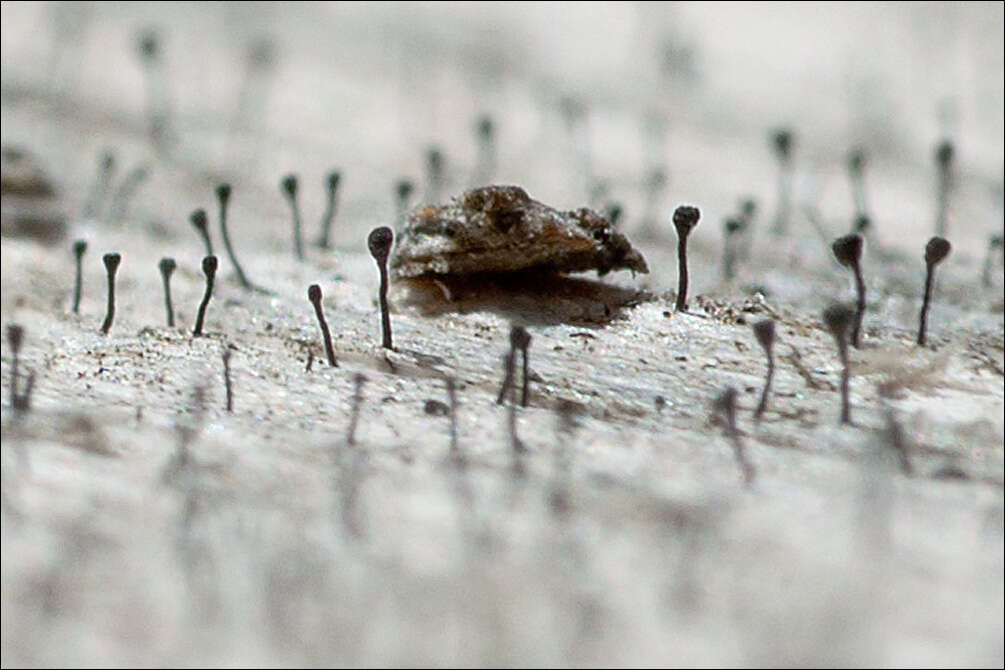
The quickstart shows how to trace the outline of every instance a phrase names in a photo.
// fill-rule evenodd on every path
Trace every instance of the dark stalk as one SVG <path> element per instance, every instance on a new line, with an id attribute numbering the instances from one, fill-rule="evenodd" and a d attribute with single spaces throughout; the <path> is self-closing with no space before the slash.
<path id="1" fill-rule="evenodd" d="M 454 463 L 461 464 L 464 462 L 464 458 L 460 451 L 458 442 L 457 419 L 457 407 L 456 384 L 454 377 L 447 377 L 445 381 L 449 402 L 450 430 L 450 455 Z"/>
<path id="2" fill-rule="evenodd" d="M 9 324 L 7 328 L 7 337 L 8 345 L 12 353 L 11 377 L 10 386 L 10 404 L 13 408 L 18 406 L 19 368 L 19 356 L 24 338 L 24 328 L 17 324 Z"/>
<path id="3" fill-rule="evenodd" d="M 331 248 L 331 232 L 337 208 L 337 193 L 340 181 L 341 175 L 338 170 L 333 170 L 328 175 L 326 179 L 326 195 L 327 193 L 326 205 L 321 224 L 321 234 L 316 245 L 323 249 L 327 249 Z"/>
<path id="4" fill-rule="evenodd" d="M 733 218 L 729 218 L 724 221 L 723 228 L 724 245 L 723 256 L 723 276 L 726 281 L 732 281 L 735 277 L 735 269 L 737 257 L 737 251 L 738 241 L 743 231 L 743 224 L 739 219 Z"/>
<path id="5" fill-rule="evenodd" d="M 426 200 L 428 204 L 438 204 L 442 195 L 442 191 L 444 184 L 445 164 L 443 152 L 437 147 L 430 147 L 426 153 L 427 187 Z"/>
<path id="6" fill-rule="evenodd" d="M 992 272 L 995 257 L 1002 255 L 1003 245 L 1003 239 L 1002 235 L 992 235 L 989 240 L 986 256 L 982 273 L 982 284 L 986 287 L 990 287 L 992 283 Z"/>
<path id="7" fill-rule="evenodd" d="M 753 483 L 756 474 L 753 466 L 746 457 L 745 449 L 736 423 L 736 399 L 738 394 L 735 388 L 729 386 L 714 399 L 713 407 L 723 425 L 724 431 L 732 445 L 737 462 L 740 467 L 744 482 L 748 486 Z"/>
<path id="8" fill-rule="evenodd" d="M 528 377 L 529 365 L 527 351 L 532 337 L 523 326 L 511 326 L 509 338 L 510 346 L 508 357 L 505 359 L 508 363 L 504 370 L 504 379 L 497 398 L 497 404 L 502 404 L 507 393 L 513 385 L 516 372 L 516 358 L 518 349 L 523 355 L 523 381 L 521 399 L 521 405 L 526 407 L 529 395 L 529 381 Z"/>
<path id="9" fill-rule="evenodd" d="M 955 150 L 953 143 L 948 140 L 944 140 L 936 146 L 935 157 L 937 173 L 936 219 L 935 224 L 937 237 L 944 237 L 946 233 L 947 219 L 950 192 L 953 184 L 953 165 Z"/>
<path id="10" fill-rule="evenodd" d="M 497 404 L 502 404 L 504 401 L 513 384 L 513 378 L 515 374 L 515 353 L 512 344 L 509 351 L 504 358 L 504 377 L 497 399 Z"/>
<path id="11" fill-rule="evenodd" d="M 623 205 L 618 202 L 611 202 L 606 209 L 606 217 L 612 229 L 618 229 L 624 212 Z"/>
<path id="12" fill-rule="evenodd" d="M 193 332 L 193 336 L 201 336 L 202 334 L 206 310 L 211 299 L 218 265 L 218 259 L 214 256 L 208 256 L 202 259 L 202 269 L 206 277 L 206 285 L 204 295 L 198 309 L 195 325 Z"/>
<path id="13" fill-rule="evenodd" d="M 167 327 L 174 327 L 175 323 L 173 307 L 170 289 L 170 280 L 173 273 L 176 268 L 176 261 L 172 258 L 166 257 L 161 259 L 158 266 L 161 274 L 164 291 L 167 322 Z"/>
<path id="14" fill-rule="evenodd" d="M 741 224 L 742 236 L 742 244 L 738 255 L 740 260 L 744 261 L 748 260 L 750 256 L 753 236 L 753 224 L 757 209 L 756 201 L 749 197 L 743 199 L 740 204 L 740 211 L 738 219 Z"/>
<path id="15" fill-rule="evenodd" d="M 699 221 L 700 215 L 698 208 L 690 206 L 678 206 L 675 211 L 672 218 L 678 237 L 678 261 L 679 283 L 675 308 L 677 312 L 685 311 L 688 286 L 688 272 L 686 248 L 688 236 Z"/>
<path id="16" fill-rule="evenodd" d="M 522 380 L 521 403 L 521 407 L 527 407 L 529 398 L 529 366 L 528 351 L 531 337 L 527 331 L 522 327 L 517 327 L 511 335 L 511 340 L 514 340 L 516 348 L 520 349 L 522 357 Z"/>
<path id="17" fill-rule="evenodd" d="M 231 347 L 227 344 L 223 350 L 222 355 L 226 400 L 226 410 L 229 414 L 233 412 L 233 394 L 231 376 L 230 371 Z"/>
<path id="18" fill-rule="evenodd" d="M 508 405 L 507 424 L 513 458 L 513 469 L 515 474 L 522 476 L 525 471 L 521 456 L 527 452 L 527 448 L 519 438 L 517 432 L 517 414 L 515 398 L 512 397 L 515 392 L 515 386 L 510 384 L 510 401 Z M 514 366 L 515 353 L 509 351 L 504 358 L 504 367 L 508 369 Z"/>
<path id="19" fill-rule="evenodd" d="M 110 187 L 115 168 L 115 155 L 110 151 L 105 151 L 99 155 L 99 168 L 94 187 L 84 207 L 84 216 L 89 218 L 98 216 Z"/>
<path id="20" fill-rule="evenodd" d="M 752 327 L 756 338 L 765 353 L 768 365 L 765 382 L 755 414 L 755 420 L 760 421 L 767 408 L 775 367 L 773 350 L 775 339 L 775 323 L 772 319 L 768 318 L 755 322 Z"/>
<path id="21" fill-rule="evenodd" d="M 945 238 L 935 236 L 928 241 L 925 252 L 926 272 L 925 286 L 922 307 L 919 318 L 919 330 L 917 340 L 917 346 L 926 346 L 927 319 L 933 287 L 935 267 L 947 257 L 951 250 L 951 245 Z"/>
<path id="22" fill-rule="evenodd" d="M 161 59 L 159 38 L 154 31 L 150 30 L 141 33 L 138 44 L 138 49 L 141 62 L 146 72 L 147 100 L 147 110 L 150 136 L 153 144 L 159 150 L 164 151 L 167 147 L 170 134 L 170 130 L 166 80 Z"/>
<path id="23" fill-rule="evenodd" d="M 379 227 L 370 232 L 368 239 L 368 246 L 371 254 L 377 263 L 380 274 L 379 303 L 381 312 L 382 334 L 382 346 L 387 349 L 393 349 L 391 328 L 387 298 L 388 284 L 388 274 L 387 263 L 393 241 L 393 231 L 387 227 Z"/>
<path id="24" fill-rule="evenodd" d="M 777 235 L 783 235 L 787 233 L 790 208 L 791 204 L 792 178 L 792 160 L 793 132 L 788 129 L 779 129 L 772 134 L 772 143 L 779 167 L 778 200 L 776 216 L 773 231 Z"/>
<path id="25" fill-rule="evenodd" d="M 902 473 L 907 476 L 911 476 L 914 472 L 910 457 L 908 440 L 901 425 L 897 419 L 893 407 L 887 406 L 884 411 L 886 423 L 885 430 L 885 434 L 886 442 L 896 454 Z"/>
<path id="26" fill-rule="evenodd" d="M 206 212 L 203 208 L 198 208 L 191 213 L 189 219 L 191 224 L 200 236 L 204 244 L 205 254 L 207 256 L 213 255 L 213 248 L 208 228 L 208 221 Z"/>
<path id="27" fill-rule="evenodd" d="M 554 457 L 554 478 L 549 496 L 549 505 L 552 511 L 556 516 L 563 517 L 570 511 L 571 507 L 569 488 L 569 483 L 574 440 L 582 407 L 576 403 L 565 399 L 560 399 L 555 410 L 557 418 Z"/>
<path id="28" fill-rule="evenodd" d="M 219 203 L 219 210 L 221 233 L 226 252 L 230 261 L 234 267 L 236 273 L 243 288 L 253 290 L 256 288 L 248 279 L 241 266 L 237 260 L 229 237 L 227 225 L 227 211 L 229 199 L 231 192 L 231 185 L 225 182 L 220 184 L 216 188 L 216 193 Z"/>
<path id="29" fill-rule="evenodd" d="M 297 200 L 298 182 L 297 176 L 291 174 L 284 177 L 281 181 L 280 186 L 291 208 L 294 245 L 294 251 L 297 259 L 303 262 L 304 258 L 301 225 L 301 220 L 299 208 Z"/>
<path id="30" fill-rule="evenodd" d="M 73 249 L 75 257 L 75 278 L 72 310 L 74 314 L 79 314 L 79 308 L 82 295 L 82 259 L 87 249 L 88 243 L 81 239 L 74 242 Z"/>
<path id="31" fill-rule="evenodd" d="M 363 374 L 358 373 L 354 375 L 354 388 L 353 403 L 350 423 L 347 430 L 347 444 L 353 447 L 356 443 L 356 438 L 355 436 L 359 418 L 362 401 L 362 391 L 366 378 Z"/>
<path id="32" fill-rule="evenodd" d="M 395 183 L 395 189 L 398 225 L 403 225 L 406 216 L 409 209 L 411 197 L 414 191 L 414 184 L 411 180 L 405 179 L 401 179 Z"/>
<path id="33" fill-rule="evenodd" d="M 851 424 L 849 392 L 850 374 L 848 351 L 848 330 L 855 318 L 855 311 L 843 304 L 835 303 L 824 310 L 823 319 L 827 328 L 834 338 L 836 343 L 842 368 L 841 387 L 841 424 Z"/>
<path id="34" fill-rule="evenodd" d="M 486 114 L 479 117 L 476 124 L 476 132 L 479 148 L 479 162 L 475 177 L 475 186 L 484 186 L 490 184 L 495 170 L 495 130 L 493 120 L 490 115 Z"/>
<path id="35" fill-rule="evenodd" d="M 849 154 L 848 163 L 848 168 L 855 211 L 857 218 L 865 217 L 868 220 L 868 211 L 865 184 L 864 173 L 866 162 L 866 156 L 864 151 L 860 148 L 856 148 Z"/>
<path id="36" fill-rule="evenodd" d="M 856 287 L 856 313 L 851 335 L 851 343 L 856 348 L 860 348 L 860 332 L 866 305 L 866 292 L 861 269 L 861 260 L 863 245 L 863 238 L 858 234 L 849 234 L 839 238 L 832 243 L 833 254 L 840 264 L 853 270 Z"/>
<path id="37" fill-rule="evenodd" d="M 338 367 L 334 352 L 329 328 L 323 313 L 322 300 L 322 292 L 319 284 L 311 284 L 308 290 L 308 298 L 314 308 L 321 330 L 327 358 L 330 366 L 334 367 Z"/>
<path id="38" fill-rule="evenodd" d="M 115 314 L 115 281 L 116 273 L 121 261 L 121 257 L 119 253 L 108 253 L 103 256 L 103 262 L 106 269 L 108 284 L 107 305 L 106 316 L 101 327 L 101 333 L 107 335 L 112 325 Z"/>
<path id="39" fill-rule="evenodd" d="M 121 219 L 126 212 L 128 205 L 141 185 L 149 177 L 149 169 L 145 166 L 141 165 L 136 167 L 127 174 L 112 200 L 109 212 L 109 220 L 115 222 Z"/>

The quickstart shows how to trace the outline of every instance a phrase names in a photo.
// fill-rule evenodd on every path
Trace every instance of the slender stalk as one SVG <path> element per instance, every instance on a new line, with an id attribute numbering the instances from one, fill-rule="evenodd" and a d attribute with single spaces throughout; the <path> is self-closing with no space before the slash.
<path id="1" fill-rule="evenodd" d="M 686 249 L 688 236 L 693 228 L 697 225 L 700 215 L 698 208 L 689 206 L 678 206 L 674 212 L 672 219 L 678 235 L 678 264 L 679 282 L 675 308 L 677 312 L 685 311 L 689 279 Z"/>
<path id="2" fill-rule="evenodd" d="M 198 336 L 202 335 L 203 328 L 206 311 L 211 298 L 215 281 L 215 276 L 218 265 L 218 259 L 214 256 L 206 256 L 202 262 L 202 268 L 206 278 L 206 283 L 204 295 L 198 309 L 193 335 Z"/>
<path id="3" fill-rule="evenodd" d="M 329 328 L 323 313 L 322 300 L 322 293 L 319 285 L 314 284 L 309 287 L 308 293 L 308 297 L 314 308 L 322 333 L 327 358 L 330 366 L 334 367 L 338 367 L 334 352 Z"/>
<path id="4" fill-rule="evenodd" d="M 255 288 L 249 280 L 235 256 L 229 235 L 227 225 L 227 208 L 231 191 L 231 187 L 229 183 L 221 183 L 215 188 L 219 203 L 219 211 L 221 234 L 226 252 L 230 261 L 234 267 L 234 269 L 243 288 L 254 290 Z"/>
<path id="5" fill-rule="evenodd" d="M 380 274 L 379 303 L 381 313 L 382 335 L 382 346 L 386 349 L 393 349 L 392 336 L 387 297 L 388 287 L 388 274 L 387 263 L 393 241 L 393 233 L 389 227 L 380 227 L 372 230 L 368 238 L 368 247 L 378 266 Z"/>
<path id="6" fill-rule="evenodd" d="M 167 319 L 167 327 L 174 327 L 175 323 L 170 288 L 170 279 L 176 267 L 176 262 L 171 258 L 164 257 L 159 263 L 159 267 L 162 278 L 165 300 L 165 304 Z"/>
<path id="7" fill-rule="evenodd" d="M 112 325 L 115 314 L 115 276 L 121 260 L 120 253 L 108 253 L 103 256 L 103 262 L 106 268 L 108 284 L 107 303 L 106 316 L 101 327 L 101 333 L 107 335 Z"/>
<path id="8" fill-rule="evenodd" d="M 73 249 L 75 257 L 75 278 L 72 310 L 74 314 L 79 314 L 79 308 L 82 295 L 82 259 L 87 249 L 87 242 L 84 240 L 78 240 L 73 244 Z"/>

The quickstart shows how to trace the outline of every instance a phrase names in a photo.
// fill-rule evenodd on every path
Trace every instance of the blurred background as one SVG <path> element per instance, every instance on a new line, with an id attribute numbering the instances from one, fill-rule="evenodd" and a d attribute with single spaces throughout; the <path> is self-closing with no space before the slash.
<path id="1" fill-rule="evenodd" d="M 7 3 L 3 4 L 2 77 L 4 141 L 31 145 L 80 201 L 93 178 L 98 154 L 110 145 L 146 160 L 151 150 L 172 160 L 161 165 L 273 189 L 280 175 L 293 170 L 316 182 L 333 165 L 343 169 L 342 200 L 349 219 L 371 222 L 394 216 L 393 183 L 402 178 L 415 180 L 418 201 L 426 196 L 428 153 L 439 150 L 445 176 L 440 199 L 482 180 L 523 185 L 537 199 L 559 207 L 622 205 L 627 231 L 665 221 L 673 204 L 696 201 L 715 220 L 729 214 L 747 194 L 768 209 L 773 203 L 777 174 L 769 134 L 787 127 L 794 136 L 794 197 L 844 225 L 855 215 L 845 165 L 849 151 L 858 146 L 867 152 L 871 207 L 895 244 L 898 227 L 932 220 L 936 142 L 952 139 L 962 195 L 954 208 L 955 233 L 973 232 L 975 254 L 993 227 L 1003 179 L 1003 9 L 1000 3 L 202 3 Z M 167 218 L 184 216 L 191 203 L 164 201 L 146 205 Z M 284 204 L 270 193 L 261 205 L 282 215 Z M 490 149 L 478 131 L 483 116 L 492 126 Z M 157 122 L 165 126 L 152 143 L 139 143 Z M 310 188 L 302 197 L 321 206 L 322 188 Z M 73 115 L 75 124 L 51 123 L 61 113 Z M 153 49 L 145 56 L 140 42 L 147 36 Z"/>

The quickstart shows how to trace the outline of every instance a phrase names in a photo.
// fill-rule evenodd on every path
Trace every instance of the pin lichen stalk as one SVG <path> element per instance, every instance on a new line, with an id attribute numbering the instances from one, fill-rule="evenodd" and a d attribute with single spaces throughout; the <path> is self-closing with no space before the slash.
<path id="1" fill-rule="evenodd" d="M 387 297 L 388 287 L 388 272 L 387 263 L 393 241 L 393 233 L 389 227 L 380 227 L 372 230 L 368 237 L 368 249 L 378 265 L 380 275 L 379 304 L 381 313 L 382 335 L 382 346 L 386 349 L 392 349 L 392 336 Z"/>
<path id="2" fill-rule="evenodd" d="M 855 312 L 847 305 L 836 303 L 824 310 L 823 317 L 824 323 L 836 342 L 838 350 L 840 362 L 842 366 L 841 387 L 841 414 L 840 423 L 845 424 L 851 424 L 850 403 L 850 371 L 848 351 L 848 330 L 855 318 Z"/>
<path id="3" fill-rule="evenodd" d="M 953 143 L 947 139 L 936 145 L 935 158 L 937 170 L 936 210 L 935 224 L 936 236 L 943 237 L 946 233 L 950 193 L 953 183 L 953 166 L 955 151 Z"/>
<path id="4" fill-rule="evenodd" d="M 216 273 L 218 265 L 218 259 L 214 256 L 208 256 L 202 259 L 202 269 L 206 279 L 204 295 L 198 309 L 195 325 L 193 331 L 193 336 L 201 336 L 203 333 L 204 320 L 208 305 L 212 296 Z"/>
<path id="5" fill-rule="evenodd" d="M 252 290 L 255 288 L 249 280 L 236 258 L 231 242 L 228 231 L 227 220 L 227 212 L 229 200 L 231 193 L 231 187 L 229 183 L 221 183 L 215 189 L 219 204 L 219 216 L 221 232 L 221 236 L 229 259 L 232 264 L 240 282 L 243 288 Z"/>
<path id="6" fill-rule="evenodd" d="M 734 387 L 728 387 L 713 401 L 713 409 L 718 414 L 724 430 L 732 445 L 735 457 L 740 468 L 745 485 L 749 485 L 753 483 L 755 476 L 755 469 L 747 458 L 744 446 L 739 433 L 736 422 L 736 400 L 738 393 Z"/>
<path id="7" fill-rule="evenodd" d="M 331 248 L 331 232 L 337 208 L 337 194 L 341 176 L 339 170 L 333 170 L 328 175 L 326 179 L 326 204 L 321 224 L 321 233 L 317 243 L 317 246 L 323 249 L 327 249 Z"/>
<path id="8" fill-rule="evenodd" d="M 297 197 L 298 187 L 298 178 L 294 175 L 290 174 L 283 178 L 280 185 L 283 192 L 290 206 L 292 214 L 292 220 L 294 251 L 296 258 L 300 261 L 304 261 L 301 220 Z"/>
<path id="9" fill-rule="evenodd" d="M 314 308 L 321 330 L 327 359 L 330 366 L 334 367 L 338 367 L 334 352 L 329 328 L 323 313 L 322 298 L 322 292 L 319 284 L 311 284 L 308 290 L 308 298 Z"/>
<path id="10" fill-rule="evenodd" d="M 840 237 L 832 243 L 832 252 L 840 264 L 853 270 L 856 287 L 856 313 L 851 335 L 851 343 L 856 348 L 860 348 L 860 332 L 866 306 L 866 291 L 861 269 L 861 261 L 863 242 L 862 236 L 854 233 Z"/>
<path id="11" fill-rule="evenodd" d="M 767 361 L 767 370 L 765 382 L 755 414 L 755 420 L 759 421 L 762 417 L 767 408 L 775 367 L 773 350 L 775 338 L 775 322 L 771 319 L 763 319 L 754 323 L 752 328 L 758 342 L 764 351 Z"/>
<path id="12" fill-rule="evenodd" d="M 935 267 L 947 257 L 951 250 L 951 244 L 945 239 L 937 236 L 930 239 L 926 246 L 925 254 L 926 274 L 923 302 L 919 318 L 919 328 L 917 340 L 917 346 L 925 346 L 927 342 L 927 320 L 933 288 Z"/>
<path id="13" fill-rule="evenodd" d="M 201 208 L 197 208 L 191 213 L 189 219 L 192 226 L 196 230 L 203 242 L 205 252 L 204 256 L 209 256 L 213 255 L 213 248 L 208 228 L 208 218 L 205 210 Z"/>
<path id="14" fill-rule="evenodd" d="M 176 263 L 174 259 L 166 257 L 161 259 L 158 266 L 161 274 L 164 292 L 167 324 L 168 327 L 174 327 L 175 323 L 173 307 L 170 288 L 170 280 L 173 273 L 176 268 Z"/>
<path id="15" fill-rule="evenodd" d="M 72 311 L 75 314 L 79 314 L 79 310 L 82 293 L 82 260 L 88 246 L 86 241 L 81 239 L 74 242 L 73 248 L 75 259 L 75 277 L 73 298 Z"/>
<path id="16" fill-rule="evenodd" d="M 675 309 L 679 312 L 686 310 L 689 278 L 687 260 L 687 240 L 690 233 L 698 223 L 701 214 L 698 208 L 690 206 L 678 206 L 674 212 L 672 220 L 678 235 L 678 267 L 679 281 Z"/>
<path id="17" fill-rule="evenodd" d="M 779 174 L 778 179 L 778 196 L 777 209 L 773 231 L 777 235 L 785 235 L 788 230 L 788 225 L 791 202 L 792 180 L 792 157 L 793 135 L 790 129 L 780 129 L 773 133 L 772 140 L 773 146 L 778 163 Z"/>
<path id="18" fill-rule="evenodd" d="M 101 327 L 101 333 L 107 335 L 113 323 L 115 312 L 115 281 L 117 270 L 121 261 L 121 254 L 114 253 L 108 253 L 103 256 L 103 262 L 106 269 L 108 286 L 106 316 Z"/>

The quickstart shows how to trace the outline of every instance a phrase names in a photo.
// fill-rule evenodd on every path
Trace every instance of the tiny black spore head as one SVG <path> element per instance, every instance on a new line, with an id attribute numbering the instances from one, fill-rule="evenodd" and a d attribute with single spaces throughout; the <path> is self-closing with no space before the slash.
<path id="1" fill-rule="evenodd" d="M 494 131 L 494 126 L 493 121 L 490 115 L 486 114 L 479 117 L 476 126 L 477 133 L 483 140 L 487 141 L 492 138 Z"/>
<path id="2" fill-rule="evenodd" d="M 775 321 L 769 318 L 765 318 L 755 322 L 752 327 L 754 334 L 760 345 L 766 352 L 770 352 L 773 346 L 775 339 Z"/>
<path id="3" fill-rule="evenodd" d="M 793 143 L 793 134 L 791 130 L 786 128 L 782 128 L 773 132 L 772 137 L 772 141 L 777 155 L 782 159 L 787 159 L 791 156 L 791 152 Z"/>
<path id="4" fill-rule="evenodd" d="M 678 236 L 682 238 L 686 237 L 697 224 L 700 217 L 700 212 L 697 207 L 683 205 L 676 208 L 672 217 L 673 224 L 677 230 Z"/>
<path id="5" fill-rule="evenodd" d="M 223 182 L 218 184 L 215 190 L 218 199 L 222 204 L 226 205 L 231 194 L 231 186 L 228 182 Z"/>
<path id="6" fill-rule="evenodd" d="M 158 34 L 152 29 L 146 29 L 140 33 L 137 44 L 138 52 L 142 60 L 146 62 L 153 62 L 157 60 L 160 51 Z"/>
<path id="7" fill-rule="evenodd" d="M 412 181 L 407 179 L 402 179 L 396 182 L 395 189 L 397 196 L 402 200 L 409 198 L 414 189 L 414 185 Z"/>
<path id="8" fill-rule="evenodd" d="M 271 38 L 263 35 L 251 42 L 248 48 L 248 63 L 254 68 L 260 70 L 264 70 L 273 64 L 276 58 L 276 48 Z"/>
<path id="9" fill-rule="evenodd" d="M 723 227 L 727 236 L 732 236 L 739 232 L 743 229 L 743 224 L 738 220 L 734 218 L 729 218 L 724 221 Z"/>
<path id="10" fill-rule="evenodd" d="M 332 170 L 328 175 L 326 181 L 327 188 L 329 192 L 334 192 L 338 187 L 341 178 L 341 174 L 339 170 Z"/>
<path id="11" fill-rule="evenodd" d="M 832 251 L 837 260 L 843 265 L 847 267 L 854 267 L 860 262 L 863 244 L 863 238 L 858 234 L 854 233 L 837 238 L 832 244 Z"/>
<path id="12" fill-rule="evenodd" d="M 949 241 L 944 238 L 936 236 L 931 238 L 926 245 L 925 252 L 925 261 L 927 265 L 932 266 L 939 264 L 948 256 L 951 250 L 951 245 Z"/>
<path id="13" fill-rule="evenodd" d="M 612 228 L 617 228 L 624 211 L 621 203 L 615 202 L 609 205 L 606 213 L 608 222 Z"/>
<path id="14" fill-rule="evenodd" d="M 202 264 L 202 269 L 204 274 L 209 278 L 211 278 L 215 276 L 218 266 L 218 258 L 214 255 L 203 257 Z"/>
<path id="15" fill-rule="evenodd" d="M 296 196 L 298 188 L 298 180 L 296 175 L 290 174 L 282 178 L 280 185 L 283 191 L 289 199 L 294 199 Z"/>
<path id="16" fill-rule="evenodd" d="M 1003 235 L 992 235 L 989 240 L 989 246 L 993 249 L 1001 249 L 1003 246 Z"/>
<path id="17" fill-rule="evenodd" d="M 201 234 L 205 234 L 207 231 L 207 227 L 208 223 L 206 211 L 199 207 L 190 214 L 190 222 Z"/>
<path id="18" fill-rule="evenodd" d="M 751 198 L 746 198 L 741 201 L 740 207 L 742 216 L 747 219 L 752 218 L 756 212 L 756 201 Z"/>
<path id="19" fill-rule="evenodd" d="M 161 273 L 165 278 L 169 278 L 176 268 L 176 262 L 173 258 L 165 257 L 160 260 L 158 266 Z"/>
<path id="20" fill-rule="evenodd" d="M 7 328 L 7 338 L 8 344 L 14 355 L 18 354 L 22 345 L 24 336 L 24 328 L 17 324 L 9 324 Z"/>
<path id="21" fill-rule="evenodd" d="M 823 319 L 826 326 L 829 331 L 838 342 L 846 340 L 847 332 L 855 318 L 856 311 L 847 305 L 840 303 L 834 303 L 825 309 L 823 313 Z"/>
<path id="22" fill-rule="evenodd" d="M 83 256 L 87 249 L 88 244 L 85 240 L 81 239 L 74 242 L 73 247 L 73 251 L 76 258 L 79 259 Z"/>
<path id="23" fill-rule="evenodd" d="M 943 168 L 948 167 L 953 160 L 955 152 L 954 144 L 949 140 L 943 140 L 936 146 L 935 156 L 937 164 Z"/>
<path id="24" fill-rule="evenodd" d="M 864 169 L 866 158 L 864 151 L 860 148 L 855 148 L 849 153 L 848 164 L 849 170 L 854 174 L 860 174 Z"/>
<path id="25" fill-rule="evenodd" d="M 871 225 L 871 218 L 866 214 L 860 214 L 856 216 L 854 223 L 854 229 L 856 233 L 863 233 L 867 231 Z"/>
<path id="26" fill-rule="evenodd" d="M 430 147 L 426 153 L 426 160 L 428 169 L 431 175 L 437 176 L 443 173 L 444 156 L 442 151 L 437 147 Z"/>
<path id="27" fill-rule="evenodd" d="M 385 226 L 376 228 L 369 233 L 368 240 L 368 247 L 371 254 L 380 265 L 386 265 L 393 241 L 393 231 L 388 227 Z"/>
<path id="28" fill-rule="evenodd" d="M 103 262 L 109 275 L 114 276 L 121 262 L 121 255 L 116 252 L 103 254 Z"/>
<path id="29" fill-rule="evenodd" d="M 311 303 L 316 306 L 321 303 L 322 297 L 321 287 L 317 284 L 311 284 L 308 289 L 308 298 Z"/>
<path id="30" fill-rule="evenodd" d="M 100 166 L 102 173 L 107 174 L 115 167 L 115 154 L 110 150 L 106 150 L 100 154 Z"/>

